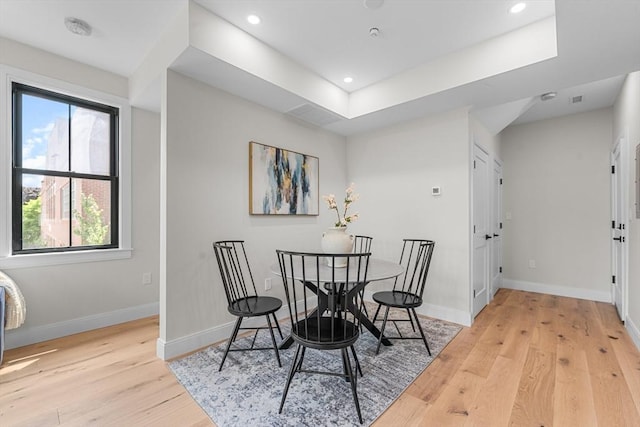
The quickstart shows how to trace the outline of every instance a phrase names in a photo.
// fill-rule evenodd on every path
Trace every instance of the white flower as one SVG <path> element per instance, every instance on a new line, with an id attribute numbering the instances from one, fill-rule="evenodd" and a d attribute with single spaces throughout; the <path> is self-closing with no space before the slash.
<path id="1" fill-rule="evenodd" d="M 328 204 L 330 209 L 338 208 L 335 200 L 335 195 L 331 194 L 327 196 L 323 196 L 323 198 Z"/>
<path id="2" fill-rule="evenodd" d="M 335 210 L 339 220 L 335 223 L 335 227 L 346 227 L 348 223 L 355 221 L 359 218 L 359 214 L 357 213 L 347 216 L 348 209 L 351 204 L 359 199 L 359 195 L 354 193 L 355 184 L 351 183 L 349 187 L 347 187 L 345 196 L 344 201 L 344 209 L 342 215 L 339 210 L 335 199 L 335 195 L 331 194 L 323 196 L 323 199 L 327 202 L 329 210 Z"/>

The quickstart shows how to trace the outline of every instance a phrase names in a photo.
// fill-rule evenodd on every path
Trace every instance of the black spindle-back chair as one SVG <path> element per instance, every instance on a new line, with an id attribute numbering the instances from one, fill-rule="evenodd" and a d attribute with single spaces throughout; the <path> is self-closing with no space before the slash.
<path id="1" fill-rule="evenodd" d="M 371 252 L 370 248 L 373 240 L 373 237 L 366 236 L 362 235 L 354 235 L 353 253 L 366 253 Z"/>
<path id="2" fill-rule="evenodd" d="M 273 325 L 270 318 L 271 315 L 282 339 L 282 333 L 275 312 L 281 308 L 282 302 L 278 297 L 258 296 L 243 240 L 216 241 L 213 246 L 228 304 L 228 310 L 232 315 L 237 316 L 233 331 L 227 343 L 226 349 L 219 367 L 220 372 L 230 351 L 263 350 L 274 350 L 278 364 L 281 365 L 278 349 L 273 332 Z M 236 339 L 240 329 L 251 329 L 256 331 L 250 348 L 231 348 L 232 344 Z M 273 347 L 259 348 L 254 346 L 257 335 L 260 329 L 268 329 L 270 333 Z M 241 324 L 244 318 L 265 316 L 268 327 L 252 327 L 242 328 Z"/>
<path id="3" fill-rule="evenodd" d="M 373 321 L 375 322 L 382 306 L 386 308 L 376 352 L 378 354 L 388 320 L 393 322 L 399 335 L 396 337 L 384 336 L 388 339 L 422 339 L 430 356 L 431 354 L 427 340 L 416 313 L 415 308 L 422 305 L 427 276 L 435 244 L 433 241 L 421 239 L 404 239 L 400 262 L 405 269 L 405 273 L 395 279 L 393 289 L 389 291 L 374 292 L 373 299 L 378 305 Z M 399 321 L 410 321 L 414 332 L 416 324 L 420 333 L 420 337 L 403 336 L 395 323 Z M 408 319 L 387 319 L 390 308 L 397 308 L 406 310 L 409 315 Z"/>
<path id="4" fill-rule="evenodd" d="M 291 321 L 291 336 L 298 346 L 287 379 L 280 406 L 281 414 L 293 377 L 299 373 L 308 373 L 332 375 L 346 378 L 350 383 L 358 417 L 362 424 L 362 418 L 357 393 L 357 375 L 352 365 L 348 350 L 351 348 L 357 369 L 360 366 L 353 346 L 359 336 L 360 330 L 360 311 L 362 307 L 362 300 L 356 297 L 366 284 L 370 253 L 343 254 L 304 253 L 277 250 L 277 253 Z M 341 350 L 343 372 L 316 371 L 303 369 L 304 354 L 307 348 L 318 350 Z M 326 257 L 333 259 L 333 266 L 327 266 Z M 347 267 L 335 267 L 345 261 Z"/>
<path id="5" fill-rule="evenodd" d="M 353 253 L 367 253 L 371 252 L 371 248 L 373 237 L 362 235 L 354 235 Z M 369 314 L 367 310 L 366 305 L 363 305 L 363 311 L 368 318 Z M 360 293 L 360 298 L 363 299 L 364 297 L 364 288 Z"/>

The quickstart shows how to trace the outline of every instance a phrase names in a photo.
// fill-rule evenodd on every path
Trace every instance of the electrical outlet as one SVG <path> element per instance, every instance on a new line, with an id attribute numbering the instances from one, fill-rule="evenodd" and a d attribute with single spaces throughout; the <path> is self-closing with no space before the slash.
<path id="1" fill-rule="evenodd" d="M 272 287 L 272 279 L 270 278 L 266 278 L 265 280 L 264 287 L 266 291 L 270 290 Z"/>
<path id="2" fill-rule="evenodd" d="M 142 284 L 144 285 L 148 285 L 152 283 L 152 276 L 151 272 L 144 272 L 142 276 Z"/>
<path id="3" fill-rule="evenodd" d="M 536 268 L 536 261 L 534 259 L 530 259 L 528 265 L 529 263 L 529 268 L 534 269 Z"/>

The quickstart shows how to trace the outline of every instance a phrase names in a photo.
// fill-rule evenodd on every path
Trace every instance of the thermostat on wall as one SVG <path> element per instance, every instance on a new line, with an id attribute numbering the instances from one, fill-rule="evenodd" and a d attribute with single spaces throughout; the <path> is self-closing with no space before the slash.
<path id="1" fill-rule="evenodd" d="M 432 187 L 432 196 L 437 196 L 441 195 L 441 189 L 438 185 L 438 187 Z"/>

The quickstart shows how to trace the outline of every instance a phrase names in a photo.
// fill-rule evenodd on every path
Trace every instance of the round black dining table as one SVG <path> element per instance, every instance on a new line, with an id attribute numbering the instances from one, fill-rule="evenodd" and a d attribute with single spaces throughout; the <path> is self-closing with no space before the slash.
<path id="1" fill-rule="evenodd" d="M 325 262 L 320 264 L 317 270 L 314 258 L 308 258 L 305 262 L 310 262 L 305 270 L 307 273 L 305 285 L 318 295 L 319 298 L 328 298 L 328 295 L 323 291 L 322 287 L 318 288 L 314 283 L 323 282 L 344 282 L 347 277 L 352 278 L 356 276 L 355 272 L 349 272 L 347 268 L 331 268 Z M 399 263 L 370 257 L 366 281 L 365 285 L 371 282 L 395 278 L 404 272 L 404 268 Z M 350 308 L 355 314 L 360 316 L 361 324 L 377 338 L 381 335 L 380 331 L 370 319 L 354 304 Z M 280 265 L 276 263 L 270 266 L 270 270 L 274 275 L 281 276 Z M 281 349 L 289 348 L 293 343 L 293 339 L 289 336 L 280 345 Z M 390 341 L 383 337 L 382 344 L 388 346 L 393 344 Z M 295 271 L 302 271 L 302 268 L 296 268 Z M 302 280 L 301 276 L 293 278 Z M 318 271 L 319 278 L 314 275 Z M 314 313 L 310 313 L 309 316 L 314 315 Z M 353 266 L 352 271 L 357 267 Z"/>

